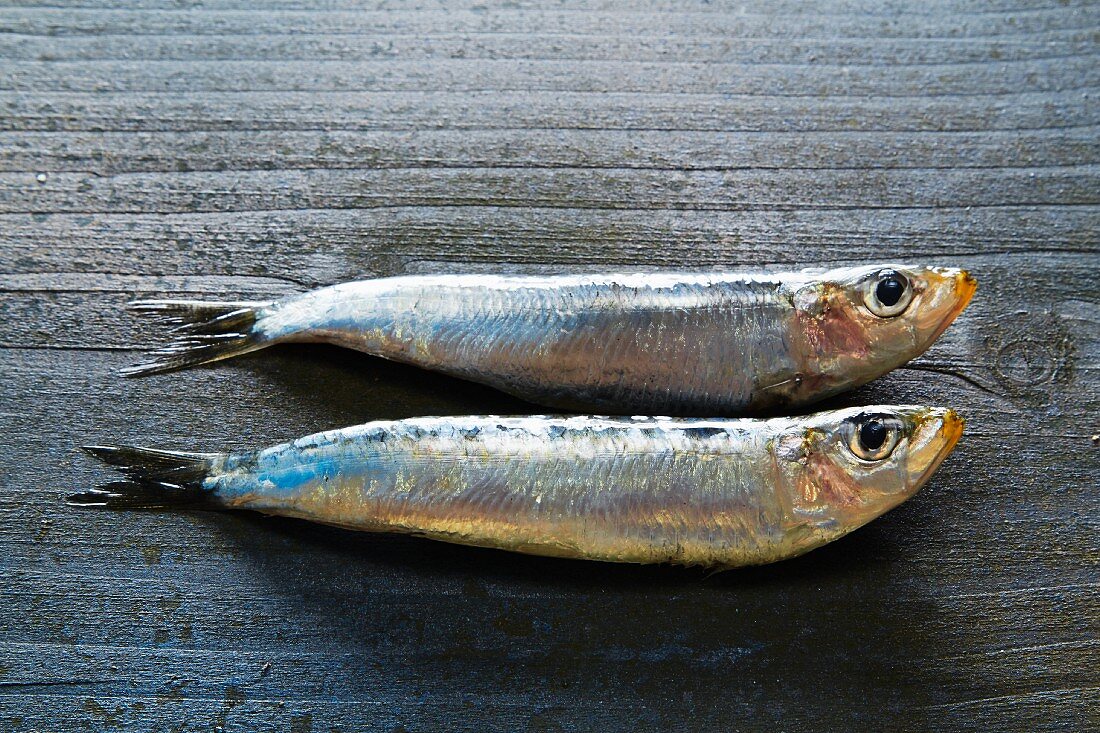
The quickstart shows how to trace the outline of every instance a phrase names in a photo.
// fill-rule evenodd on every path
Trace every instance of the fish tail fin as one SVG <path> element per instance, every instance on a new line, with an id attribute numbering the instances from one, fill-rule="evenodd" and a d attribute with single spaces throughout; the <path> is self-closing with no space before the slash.
<path id="1" fill-rule="evenodd" d="M 121 371 L 124 376 L 135 377 L 174 371 L 233 357 L 263 348 L 271 343 L 257 327 L 260 310 L 272 304 L 268 302 L 209 302 L 174 300 L 140 300 L 129 303 L 129 308 L 135 312 L 159 318 L 173 340 L 148 354 L 146 360 Z"/>
<path id="2" fill-rule="evenodd" d="M 218 502 L 212 489 L 204 487 L 204 480 L 211 475 L 221 454 L 190 453 L 160 450 L 129 446 L 83 446 L 82 450 L 124 473 L 125 479 L 113 481 L 96 488 L 70 495 L 67 499 L 69 505 L 124 509 L 157 509 L 191 507 L 215 507 Z"/>

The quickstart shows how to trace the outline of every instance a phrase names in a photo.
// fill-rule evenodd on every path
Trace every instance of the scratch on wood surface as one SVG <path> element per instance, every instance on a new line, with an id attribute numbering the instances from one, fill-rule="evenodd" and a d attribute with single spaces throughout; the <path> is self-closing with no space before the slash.
<path id="1" fill-rule="evenodd" d="M 1100 686 L 1092 687 L 1066 688 L 1045 690 L 1039 691 L 965 700 L 949 703 L 928 706 L 932 709 L 949 709 L 1003 702 L 1033 702 L 1037 700 L 1045 700 L 1051 698 L 1059 698 L 1064 699 L 1069 695 L 1077 696 L 1081 693 L 1094 692 L 1100 691 Z M 1066 702 L 1073 703 L 1072 699 Z"/>
<path id="2" fill-rule="evenodd" d="M 977 598 L 1015 594 L 1044 593 L 1071 590 L 1076 590 L 1084 588 L 1100 588 L 1100 582 L 1093 583 L 1073 584 L 1057 586 L 1038 586 L 1019 588 L 1001 589 L 987 592 L 952 594 L 945 596 L 946 599 Z"/>
<path id="3" fill-rule="evenodd" d="M 975 651 L 960 655 L 945 658 L 944 661 L 953 661 L 965 659 L 974 655 L 985 656 L 1016 655 L 1050 650 L 1067 649 L 1076 649 L 1100 646 L 1100 638 L 1080 641 L 1068 641 L 1045 644 L 980 651 Z"/>

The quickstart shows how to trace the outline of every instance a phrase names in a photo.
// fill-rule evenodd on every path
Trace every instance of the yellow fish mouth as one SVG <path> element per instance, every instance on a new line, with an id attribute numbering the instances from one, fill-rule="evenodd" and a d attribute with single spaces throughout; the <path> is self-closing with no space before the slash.
<path id="1" fill-rule="evenodd" d="M 954 321 L 968 305 L 976 292 L 978 283 L 977 279 L 966 270 L 953 268 L 930 268 L 933 287 L 941 291 L 944 299 L 950 298 L 950 306 L 937 308 L 943 315 L 939 317 L 940 321 L 927 340 L 928 344 L 934 343 Z M 947 287 L 951 288 L 949 296 Z"/>
<path id="2" fill-rule="evenodd" d="M 912 484 L 912 492 L 919 490 L 952 452 L 960 440 L 965 428 L 966 421 L 954 409 L 934 410 L 920 419 L 920 429 L 930 428 L 929 423 L 939 422 L 939 427 L 935 434 L 922 441 L 923 445 L 916 447 L 913 453 L 915 459 L 918 455 L 917 466 L 913 466 L 917 475 Z M 918 465 L 926 461 L 926 465 Z"/>
<path id="3" fill-rule="evenodd" d="M 947 409 L 943 416 L 944 423 L 941 430 L 947 440 L 946 450 L 952 450 L 961 437 L 964 431 L 966 423 L 965 419 L 952 409 Z"/>
<path id="4" fill-rule="evenodd" d="M 959 271 L 955 276 L 955 293 L 957 301 L 955 315 L 962 311 L 969 303 L 973 297 L 977 289 L 978 283 L 977 279 L 964 269 Z"/>

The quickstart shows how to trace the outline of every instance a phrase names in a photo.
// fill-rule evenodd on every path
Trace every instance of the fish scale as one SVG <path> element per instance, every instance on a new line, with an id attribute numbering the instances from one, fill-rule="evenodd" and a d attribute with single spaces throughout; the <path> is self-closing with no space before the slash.
<path id="1" fill-rule="evenodd" d="M 153 353 L 153 359 L 126 371 L 132 375 L 156 373 L 227 358 L 284 342 L 329 342 L 492 386 L 520 398 L 560 409 L 621 414 L 727 415 L 765 411 L 812 402 L 868 381 L 922 353 L 966 305 L 974 291 L 974 279 L 959 269 L 881 265 L 771 274 L 667 272 L 546 276 L 441 275 L 388 278 L 340 284 L 266 304 L 139 301 L 136 310 L 165 317 L 175 329 L 176 341 Z M 889 276 L 906 284 L 904 308 L 885 314 L 873 304 L 876 283 Z"/>
<path id="2" fill-rule="evenodd" d="M 770 420 L 582 417 L 452 417 L 385 421 L 322 433 L 260 451 L 244 453 L 195 454 L 122 447 L 95 447 L 89 451 L 122 469 L 130 479 L 73 497 L 76 503 L 127 507 L 195 503 L 297 517 L 354 529 L 409 533 L 446 541 L 538 554 L 628 562 L 664 562 L 722 567 L 761 563 L 794 556 L 844 535 L 905 500 L 919 489 L 955 444 L 963 425 L 950 409 L 887 407 L 859 408 Z M 897 438 L 891 453 L 872 461 L 853 455 L 852 438 L 868 420 L 891 426 Z"/>

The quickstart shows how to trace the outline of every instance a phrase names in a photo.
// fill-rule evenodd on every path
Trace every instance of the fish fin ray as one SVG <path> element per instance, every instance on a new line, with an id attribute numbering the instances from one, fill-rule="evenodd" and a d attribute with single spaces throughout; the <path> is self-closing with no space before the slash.
<path id="1" fill-rule="evenodd" d="M 174 371 L 233 357 L 263 348 L 270 342 L 256 326 L 260 310 L 272 304 L 268 302 L 211 302 L 176 300 L 140 300 L 129 303 L 130 311 L 158 318 L 172 338 L 170 342 L 148 353 L 145 361 L 120 370 L 125 377 L 136 377 Z"/>
<path id="2" fill-rule="evenodd" d="M 143 448 L 134 446 L 82 446 L 84 451 L 124 474 L 124 479 L 109 482 L 95 488 L 75 493 L 67 497 L 66 502 L 73 506 L 119 509 L 158 509 L 192 507 L 212 507 L 217 504 L 212 490 L 204 486 L 205 479 L 210 476 L 220 454 L 192 453 Z"/>

